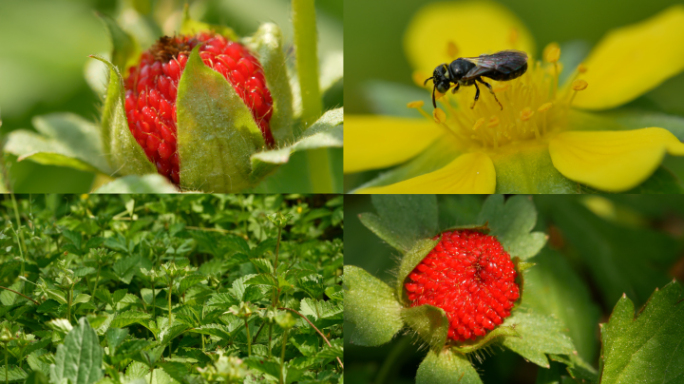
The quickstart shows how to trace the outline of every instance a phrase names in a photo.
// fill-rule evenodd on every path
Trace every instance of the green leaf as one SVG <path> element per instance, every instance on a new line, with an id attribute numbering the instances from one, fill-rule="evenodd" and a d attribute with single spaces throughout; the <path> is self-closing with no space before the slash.
<path id="1" fill-rule="evenodd" d="M 264 145 L 264 140 L 260 130 L 253 118 L 249 109 L 224 77 L 204 64 L 198 53 L 198 46 L 191 53 L 178 85 L 177 107 L 178 133 L 178 150 L 180 158 L 180 177 L 183 188 L 216 192 L 230 192 L 242 190 L 253 185 L 255 181 L 250 178 L 251 168 L 250 156 Z"/>
<path id="2" fill-rule="evenodd" d="M 97 335 L 84 316 L 79 321 L 78 325 L 71 330 L 66 336 L 63 344 L 58 346 L 54 364 L 50 368 L 50 379 L 52 383 L 59 384 L 68 379 L 73 384 L 91 384 L 96 382 L 103 377 L 102 365 L 103 349 L 99 344 L 99 340 Z"/>
<path id="3" fill-rule="evenodd" d="M 125 327 L 131 324 L 138 323 L 147 326 L 146 321 L 150 319 L 151 315 L 146 313 L 134 311 L 126 311 L 118 314 L 112 322 L 110 327 L 116 328 L 120 328 Z"/>
<path id="4" fill-rule="evenodd" d="M 524 276 L 525 283 L 521 305 L 531 309 L 540 314 L 555 316 L 567 327 L 579 354 L 587 361 L 594 361 L 598 348 L 598 342 L 595 336 L 596 325 L 599 319 L 600 311 L 597 305 L 593 302 L 589 291 L 586 285 L 575 272 L 563 256 L 549 248 L 545 248 L 533 259 L 536 264 L 534 268 L 529 269 Z"/>
<path id="5" fill-rule="evenodd" d="M 136 176 L 134 175 L 122 177 L 115 180 L 102 186 L 92 193 L 106 194 L 147 193 L 177 193 L 178 189 L 166 178 L 156 173 L 142 176 Z"/>
<path id="6" fill-rule="evenodd" d="M 179 292 L 180 294 L 184 294 L 189 288 L 207 279 L 206 276 L 198 274 L 194 274 L 192 275 L 188 275 L 183 278 L 180 283 L 179 288 Z"/>
<path id="7" fill-rule="evenodd" d="M 276 287 L 279 285 L 273 276 L 269 274 L 259 274 L 245 281 L 246 286 L 247 285 L 267 285 L 271 286 Z"/>
<path id="8" fill-rule="evenodd" d="M 229 328 L 223 325 L 219 324 L 208 324 L 202 326 L 190 329 L 189 332 L 202 334 L 214 336 L 224 340 L 229 340 L 233 337 Z"/>
<path id="9" fill-rule="evenodd" d="M 655 286 L 664 286 L 670 279 L 665 272 L 680 255 L 676 241 L 667 234 L 643 227 L 633 228 L 617 223 L 609 222 L 597 216 L 575 200 L 561 199 L 549 196 L 535 197 L 539 204 L 543 204 L 567 243 L 571 245 L 573 250 L 586 264 L 605 302 L 614 303 L 625 293 L 639 305 L 644 304 Z"/>
<path id="10" fill-rule="evenodd" d="M 23 369 L 17 366 L 11 365 L 10 365 L 8 370 L 6 366 L 0 366 L 0 379 L 4 382 L 6 378 L 10 382 L 21 381 L 27 379 L 28 375 Z"/>
<path id="11" fill-rule="evenodd" d="M 137 256 L 133 256 L 118 260 L 114 265 L 113 263 L 112 269 L 123 283 L 129 284 L 134 276 L 139 271 L 141 259 Z"/>
<path id="12" fill-rule="evenodd" d="M 496 170 L 496 194 L 503 194 L 531 193 L 536 194 L 573 194 L 581 192 L 579 184 L 564 177 L 554 166 L 547 146 L 540 145 L 539 147 L 517 152 L 512 150 L 508 155 L 497 156 L 492 159 Z"/>
<path id="13" fill-rule="evenodd" d="M 125 328 L 124 329 L 116 328 L 110 328 L 106 331 L 106 336 L 107 344 L 109 348 L 109 353 L 111 356 L 116 355 L 116 349 L 123 341 L 127 337 L 129 330 Z"/>
<path id="14" fill-rule="evenodd" d="M 54 300 L 50 299 L 44 302 L 39 306 L 35 310 L 39 313 L 56 313 L 60 304 Z"/>
<path id="15" fill-rule="evenodd" d="M 406 252 L 404 256 L 401 260 L 399 270 L 397 274 L 396 289 L 396 297 L 400 298 L 400 301 L 406 303 L 404 295 L 404 282 L 406 278 L 415 268 L 439 242 L 441 239 L 427 239 L 417 240 L 413 248 Z"/>
<path id="16" fill-rule="evenodd" d="M 91 57 L 104 63 L 109 67 L 109 80 L 102 118 L 102 151 L 108 158 L 108 164 L 120 174 L 132 175 L 156 174 L 156 166 L 148 160 L 146 155 L 131 133 L 127 121 L 124 105 L 124 93 L 123 80 L 118 68 L 104 58 L 96 56 Z M 114 193 L 111 191 L 102 193 Z"/>
<path id="17" fill-rule="evenodd" d="M 118 289 L 120 290 L 116 290 L 113 295 L 112 298 L 113 303 L 117 303 L 123 299 L 126 295 L 127 293 L 127 289 Z"/>
<path id="18" fill-rule="evenodd" d="M 430 350 L 425 358 L 421 363 L 418 369 L 416 379 L 416 384 L 450 384 L 454 383 L 465 384 L 483 384 L 476 370 L 465 356 L 446 350 L 439 352 L 435 352 Z"/>
<path id="19" fill-rule="evenodd" d="M 528 313 L 524 312 L 524 308 L 519 307 L 504 321 L 503 326 L 512 327 L 518 336 L 508 336 L 503 338 L 502 345 L 521 355 L 524 358 L 544 368 L 549 368 L 549 362 L 544 354 L 563 354 L 568 355 L 574 353 L 575 349 L 571 338 L 565 333 L 562 323 L 554 318 L 530 312 Z"/>
<path id="20" fill-rule="evenodd" d="M 269 124 L 276 142 L 280 146 L 292 140 L 293 134 L 293 114 L 292 101 L 293 97 L 288 75 L 282 33 L 279 27 L 272 23 L 263 23 L 252 37 L 246 39 L 246 44 L 251 51 L 256 53 L 263 69 L 267 85 L 272 95 L 274 112 Z"/>
<path id="21" fill-rule="evenodd" d="M 25 299 L 19 295 L 13 292 L 6 290 L 2 290 L 0 293 L 0 302 L 4 305 L 11 306 L 20 301 Z M 18 280 L 8 287 L 16 292 L 21 292 L 23 284 L 21 280 Z"/>
<path id="22" fill-rule="evenodd" d="M 300 139 L 293 144 L 272 150 L 255 153 L 251 158 L 253 171 L 256 179 L 261 175 L 265 175 L 271 172 L 274 164 L 283 164 L 288 162 L 291 155 L 297 151 L 301 151 L 320 148 L 335 147 L 342 147 L 343 143 L 343 108 L 340 108 L 328 111 L 317 121 L 308 128 Z"/>
<path id="23" fill-rule="evenodd" d="M 603 345 L 601 353 L 601 384 L 634 383 L 671 383 L 680 382 L 684 376 L 684 350 L 681 345 L 684 340 L 684 326 L 683 328 L 684 310 L 682 288 L 680 284 L 673 281 L 661 290 L 656 289 L 646 305 L 635 318 L 633 302 L 624 294 L 618 302 L 607 324 L 601 324 L 601 341 Z"/>
<path id="24" fill-rule="evenodd" d="M 345 310 L 344 314 L 345 322 L 353 323 L 356 327 L 350 337 L 350 342 L 359 345 L 371 346 L 383 344 L 390 341 L 397 332 L 404 326 L 400 313 L 402 308 L 394 295 L 394 290 L 385 283 L 358 267 L 347 265 L 344 269 Z"/>
<path id="25" fill-rule="evenodd" d="M 487 223 L 490 230 L 490 235 L 497 237 L 511 257 L 518 257 L 522 260 L 526 260 L 536 255 L 546 242 L 547 236 L 541 232 L 530 232 L 535 226 L 537 215 L 535 207 L 530 198 L 523 196 L 513 196 L 504 203 L 503 195 L 492 195 L 486 200 L 478 217 L 478 223 L 482 224 Z"/>
<path id="26" fill-rule="evenodd" d="M 18 156 L 18 161 L 28 159 L 46 165 L 66 166 L 85 171 L 111 174 L 112 172 L 103 153 L 99 127 L 88 121 L 76 115 L 67 113 L 60 113 L 34 117 L 33 124 L 38 133 L 25 130 L 16 130 L 9 134 L 4 149 L 8 153 Z"/>
<path id="27" fill-rule="evenodd" d="M 417 307 L 403 308 L 401 311 L 401 316 L 405 323 L 410 327 L 430 346 L 432 350 L 439 351 L 445 346 L 449 326 L 449 322 L 443 309 L 429 305 L 422 305 Z"/>
<path id="28" fill-rule="evenodd" d="M 364 213 L 359 216 L 362 223 L 374 233 L 393 247 L 403 252 L 410 250 L 418 240 L 435 236 L 438 230 L 438 218 L 437 201 L 435 195 L 372 195 L 371 199 L 378 214 Z"/>

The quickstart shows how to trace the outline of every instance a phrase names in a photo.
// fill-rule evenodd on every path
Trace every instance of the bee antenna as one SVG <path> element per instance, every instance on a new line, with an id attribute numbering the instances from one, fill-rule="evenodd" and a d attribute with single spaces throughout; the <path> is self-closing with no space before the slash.
<path id="1" fill-rule="evenodd" d="M 436 108 L 436 104 L 435 95 L 436 86 L 433 87 L 432 97 L 433 107 Z"/>
<path id="2" fill-rule="evenodd" d="M 434 79 L 434 75 L 433 77 L 431 77 L 425 80 L 424 82 L 424 86 L 426 85 L 428 81 Z"/>

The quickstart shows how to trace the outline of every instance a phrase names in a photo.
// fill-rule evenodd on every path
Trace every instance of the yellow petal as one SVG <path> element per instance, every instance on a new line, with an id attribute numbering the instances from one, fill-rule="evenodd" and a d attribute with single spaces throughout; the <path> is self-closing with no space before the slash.
<path id="1" fill-rule="evenodd" d="M 439 170 L 386 186 L 364 188 L 354 192 L 362 194 L 421 194 L 430 193 L 445 194 L 449 193 L 466 194 L 481 194 L 494 193 L 496 185 L 496 176 L 494 166 L 488 155 L 481 153 L 469 153 L 459 157 Z"/>
<path id="2" fill-rule="evenodd" d="M 655 87 L 684 69 L 684 6 L 676 5 L 643 22 L 612 31 L 598 44 L 584 63 L 588 71 L 580 77 L 588 81 L 588 88 L 577 95 L 573 105 L 583 108 L 596 110 L 616 107 L 632 100 Z"/>
<path id="3" fill-rule="evenodd" d="M 415 119 L 379 116 L 367 116 L 354 115 L 345 117 L 344 126 L 344 172 L 349 173 L 392 166 L 406 161 L 419 154 L 444 132 L 438 125 L 426 119 Z"/>
<path id="4" fill-rule="evenodd" d="M 404 40 L 405 51 L 414 70 L 432 74 L 435 67 L 442 63 L 448 63 L 459 57 L 477 56 L 484 53 L 492 53 L 507 49 L 517 49 L 530 53 L 534 53 L 534 43 L 531 35 L 523 23 L 508 9 L 495 3 L 485 2 L 445 2 L 426 5 L 414 16 L 407 30 Z"/>
<path id="5" fill-rule="evenodd" d="M 670 132 L 662 128 L 653 127 L 627 131 L 570 131 L 561 133 L 550 140 L 549 151 L 555 168 L 569 179 L 606 191 L 616 192 L 625 191 L 638 185 L 647 179 L 660 164 L 666 152 L 680 156 L 684 156 L 684 145 Z"/>

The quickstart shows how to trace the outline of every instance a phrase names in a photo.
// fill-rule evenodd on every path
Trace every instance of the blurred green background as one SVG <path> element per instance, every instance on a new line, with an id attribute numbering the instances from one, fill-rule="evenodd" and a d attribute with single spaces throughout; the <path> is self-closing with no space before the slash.
<path id="1" fill-rule="evenodd" d="M 412 71 L 404 54 L 403 41 L 405 32 L 413 15 L 426 4 L 440 1 L 420 0 L 403 0 L 399 2 L 388 0 L 344 0 L 345 76 L 345 114 L 385 114 L 420 117 L 416 111 L 405 107 L 407 102 L 422 99 L 429 104 L 429 94 L 413 84 Z M 581 53 L 585 54 L 611 29 L 641 21 L 681 1 L 671 0 L 585 0 L 563 1 L 533 0 L 501 0 L 496 2 L 511 10 L 528 28 L 535 40 L 537 49 L 536 57 L 549 42 L 557 42 L 566 47 L 570 44 Z M 684 116 L 684 73 L 678 75 L 624 107 L 657 111 Z M 373 178 L 383 171 L 373 171 L 345 176 L 345 191 Z M 667 156 L 664 165 L 684 181 L 684 159 Z M 488 25 L 484 24 L 473 34 L 486 34 Z M 624 63 L 633 67 L 638 71 L 639 63 Z M 453 19 L 454 26 L 460 21 Z"/>
<path id="2" fill-rule="evenodd" d="M 575 196 L 536 195 L 532 197 L 538 213 L 536 230 L 549 234 L 547 246 L 530 262 L 537 263 L 526 275 L 526 284 L 544 286 L 544 306 L 564 313 L 551 312 L 559 319 L 572 319 L 572 324 L 566 324 L 580 355 L 597 368 L 600 347 L 598 322 L 605 323 L 621 295 L 625 292 L 639 309 L 658 286 L 662 287 L 673 279 L 684 280 L 684 198 L 675 194 L 661 197 L 638 195 Z M 419 365 L 428 351 L 417 338 L 400 333 L 391 342 L 380 347 L 358 347 L 345 341 L 345 381 L 357 384 L 413 383 Z M 362 225 L 358 217 L 360 213 L 375 212 L 368 195 L 346 195 L 345 200 L 345 265 L 356 265 L 386 282 L 393 282 L 393 270 L 397 267 L 400 254 Z M 494 347 L 481 363 L 473 359 L 484 384 L 534 383 L 541 369 L 509 351 Z M 438 195 L 439 221 L 442 230 L 459 225 L 474 224 L 486 195 Z M 389 373 L 381 383 L 375 380 L 385 361 Z M 345 323 L 345 335 L 349 335 L 352 325 Z"/>
<path id="3" fill-rule="evenodd" d="M 104 25 L 95 14 L 99 12 L 114 17 L 124 26 L 136 26 L 138 36 L 148 36 L 150 43 L 162 33 L 173 34 L 180 20 L 183 4 L 190 3 L 192 16 L 207 22 L 228 25 L 241 35 L 251 35 L 262 22 L 276 22 L 283 30 L 286 44 L 292 44 L 291 8 L 288 0 L 51 0 L 0 0 L 0 118 L 2 122 L 0 137 L 16 129 L 32 129 L 32 117 L 57 112 L 72 112 L 92 121 L 99 120 L 100 96 L 91 87 L 102 86 L 102 72 L 87 55 L 107 53 L 112 49 Z M 2 159 L 7 169 L 4 178 L 16 192 L 32 193 L 49 191 L 57 193 L 77 193 L 89 191 L 94 179 L 93 174 L 60 167 L 44 166 L 28 161 L 16 162 L 16 157 L 4 155 Z M 319 56 L 322 61 L 328 53 L 342 50 L 342 19 L 343 5 L 341 0 L 316 0 L 319 36 Z M 326 95 L 324 109 L 342 106 L 342 86 Z M 90 87 L 85 77 L 87 67 L 92 81 Z"/>

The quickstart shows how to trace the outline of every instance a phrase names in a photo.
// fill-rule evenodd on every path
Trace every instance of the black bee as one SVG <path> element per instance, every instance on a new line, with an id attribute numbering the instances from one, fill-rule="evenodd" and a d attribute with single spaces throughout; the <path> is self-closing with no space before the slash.
<path id="1" fill-rule="evenodd" d="M 483 54 L 478 57 L 457 58 L 448 65 L 444 63 L 436 67 L 431 78 L 426 79 L 424 85 L 431 79 L 434 85 L 432 95 L 433 105 L 436 109 L 435 90 L 446 94 L 452 83 L 456 86 L 452 89 L 453 94 L 462 86 L 476 85 L 476 95 L 471 110 L 479 98 L 480 92 L 477 82 L 484 84 L 492 94 L 499 105 L 503 109 L 490 84 L 482 80 L 482 76 L 499 81 L 505 81 L 515 79 L 526 72 L 528 55 L 524 52 L 513 50 L 506 50 L 489 55 Z"/>

